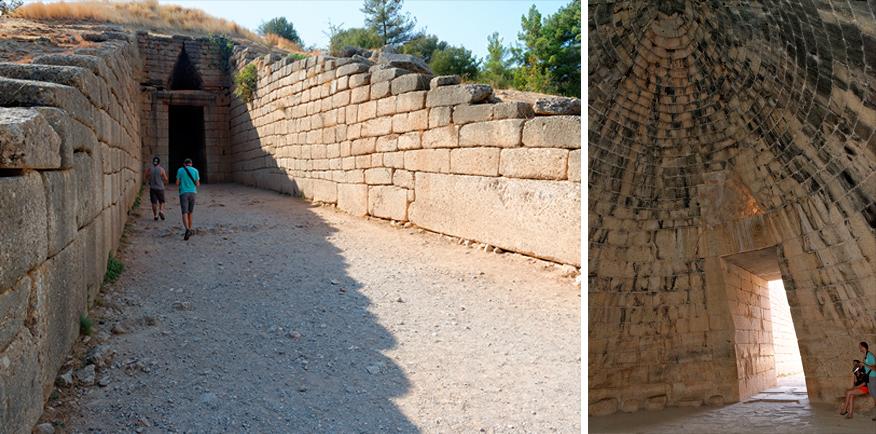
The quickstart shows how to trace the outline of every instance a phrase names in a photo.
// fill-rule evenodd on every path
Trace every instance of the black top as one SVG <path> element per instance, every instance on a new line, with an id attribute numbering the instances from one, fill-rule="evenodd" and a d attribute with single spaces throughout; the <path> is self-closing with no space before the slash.
<path id="1" fill-rule="evenodd" d="M 868 381 L 869 371 L 862 367 L 857 367 L 859 368 L 855 368 L 853 372 L 855 377 L 855 382 L 853 388 L 867 383 Z"/>

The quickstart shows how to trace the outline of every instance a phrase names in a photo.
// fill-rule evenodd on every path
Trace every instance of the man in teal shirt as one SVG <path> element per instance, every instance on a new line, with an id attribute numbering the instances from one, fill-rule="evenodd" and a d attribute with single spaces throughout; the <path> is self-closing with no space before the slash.
<path id="1" fill-rule="evenodd" d="M 197 188 L 200 184 L 198 170 L 192 167 L 192 159 L 185 159 L 183 167 L 179 168 L 176 175 L 176 184 L 179 188 L 180 203 L 185 231 L 184 240 L 188 240 L 193 233 L 191 229 L 192 227 L 192 214 L 195 203 L 195 199 L 197 192 Z"/>

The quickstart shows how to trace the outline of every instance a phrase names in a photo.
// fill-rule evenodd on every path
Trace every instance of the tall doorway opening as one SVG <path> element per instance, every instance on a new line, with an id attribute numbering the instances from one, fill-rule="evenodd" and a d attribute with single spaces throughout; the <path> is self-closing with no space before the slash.
<path id="1" fill-rule="evenodd" d="M 169 128 L 168 140 L 169 148 L 169 160 L 168 174 L 172 183 L 176 181 L 176 173 L 187 157 L 193 161 L 193 165 L 199 172 L 201 182 L 208 182 L 208 176 L 205 144 L 204 123 L 204 108 L 200 106 L 170 105 L 168 122 Z"/>
<path id="2" fill-rule="evenodd" d="M 744 401 L 757 395 L 756 399 L 777 394 L 788 395 L 776 388 L 780 386 L 792 386 L 795 393 L 802 389 L 805 396 L 805 382 L 799 347 L 786 291 L 782 283 L 782 276 L 778 260 L 778 245 L 767 248 L 723 257 L 724 280 L 734 328 L 733 341 L 736 358 L 739 392 L 739 399 Z"/>

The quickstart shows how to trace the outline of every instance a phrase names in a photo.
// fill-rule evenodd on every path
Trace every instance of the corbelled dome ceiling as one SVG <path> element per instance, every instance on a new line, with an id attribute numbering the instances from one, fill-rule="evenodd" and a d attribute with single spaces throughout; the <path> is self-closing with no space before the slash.
<path id="1" fill-rule="evenodd" d="M 628 208 L 639 218 L 656 219 L 671 225 L 697 224 L 701 206 L 697 187 L 709 183 L 708 174 L 734 167 L 742 195 L 750 194 L 754 201 L 725 219 L 770 211 L 802 195 L 822 193 L 835 200 L 837 195 L 850 194 L 873 171 L 876 148 L 876 2 L 854 1 L 650 1 L 590 1 L 589 28 L 590 189 L 606 192 L 593 196 L 598 210 L 609 214 L 608 206 Z M 858 208 L 876 228 L 876 205 L 857 199 Z M 834 178 L 839 188 L 829 187 Z"/>

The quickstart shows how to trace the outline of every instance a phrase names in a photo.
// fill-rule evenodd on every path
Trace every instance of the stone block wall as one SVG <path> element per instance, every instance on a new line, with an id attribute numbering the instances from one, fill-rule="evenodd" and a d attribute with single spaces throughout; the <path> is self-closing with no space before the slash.
<path id="1" fill-rule="evenodd" d="M 492 91 L 487 85 L 450 83 L 401 69 L 357 63 L 351 59 L 316 57 L 292 62 L 267 56 L 257 59 L 259 78 L 254 100 L 250 104 L 236 100 L 231 103 L 231 172 L 236 182 L 303 196 L 311 200 L 329 203 L 350 214 L 409 222 L 428 230 L 483 242 L 507 250 L 580 266 L 580 116 L 535 116 L 530 105 L 518 102 L 489 102 Z"/>
<path id="2" fill-rule="evenodd" d="M 138 77 L 141 67 L 136 42 L 121 34 L 111 33 L 94 47 L 77 49 L 73 54 L 49 54 L 35 57 L 31 63 L 0 63 L 0 221 L 4 230 L 0 231 L 0 433 L 29 432 L 41 413 L 57 373 L 79 332 L 79 318 L 100 289 L 108 255 L 118 248 L 126 218 L 138 192 L 141 162 Z"/>
<path id="3" fill-rule="evenodd" d="M 736 371 L 739 383 L 738 399 L 744 399 L 761 391 L 776 386 L 776 376 L 773 343 L 769 290 L 767 282 L 743 268 L 726 262 L 724 276 L 728 300 L 734 327 L 734 342 L 736 357 Z"/>

